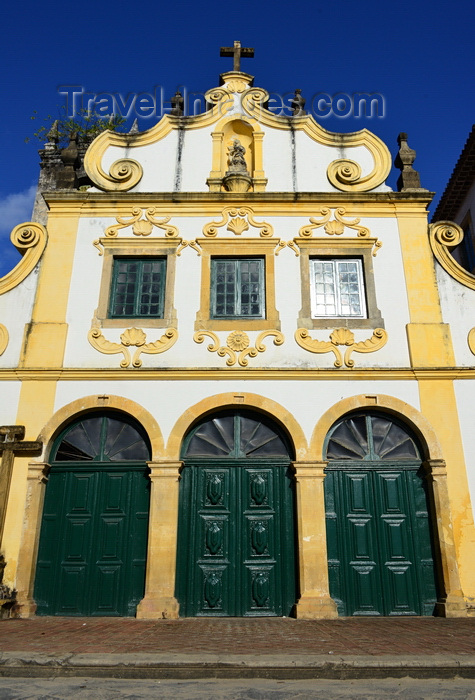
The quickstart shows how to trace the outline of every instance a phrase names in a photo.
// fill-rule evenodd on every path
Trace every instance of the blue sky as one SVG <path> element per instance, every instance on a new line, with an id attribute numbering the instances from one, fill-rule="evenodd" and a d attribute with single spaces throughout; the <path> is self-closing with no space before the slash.
<path id="1" fill-rule="evenodd" d="M 205 3 L 110 2 L 80 5 L 55 1 L 41 4 L 27 0 L 19 4 L 6 3 L 0 14 L 3 29 L 0 53 L 2 57 L 0 131 L 0 276 L 16 263 L 16 254 L 8 239 L 13 226 L 29 219 L 39 170 L 37 149 L 41 146 L 34 137 L 26 143 L 46 115 L 58 115 L 66 100 L 58 91 L 60 85 L 78 85 L 93 93 L 150 93 L 159 85 L 168 99 L 180 85 L 193 92 L 203 92 L 219 83 L 219 74 L 232 69 L 232 59 L 219 57 L 219 46 L 231 46 L 236 39 L 255 48 L 255 58 L 242 61 L 242 69 L 255 76 L 255 84 L 273 93 L 286 94 L 299 87 L 309 103 L 317 93 L 378 93 L 384 96 L 384 117 L 332 117 L 318 119 L 325 128 L 342 133 L 368 127 L 385 141 L 395 156 L 399 131 L 409 132 L 409 145 L 418 152 L 414 167 L 421 172 L 421 185 L 436 193 L 436 204 L 472 127 L 475 111 L 473 31 L 475 12 L 474 0 L 454 0 L 450 4 L 425 0 L 385 3 L 367 0 L 324 3 L 306 0 L 286 4 L 280 0 L 242 1 L 228 4 L 211 0 Z M 140 130 L 151 127 L 156 119 L 140 119 Z M 399 171 L 394 169 L 387 183 L 394 188 Z M 30 120 L 36 110 L 39 119 Z"/>

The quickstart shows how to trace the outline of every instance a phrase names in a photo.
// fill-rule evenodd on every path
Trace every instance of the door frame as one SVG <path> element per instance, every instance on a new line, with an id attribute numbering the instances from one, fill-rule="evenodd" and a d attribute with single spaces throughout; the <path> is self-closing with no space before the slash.
<path id="1" fill-rule="evenodd" d="M 235 516 L 233 528 L 240 528 L 237 538 L 240 542 L 243 533 L 242 490 L 241 474 L 245 473 L 246 468 L 267 470 L 272 469 L 278 470 L 279 483 L 277 505 L 279 512 L 278 524 L 280 529 L 290 526 L 292 541 L 289 552 L 279 546 L 277 564 L 281 572 L 281 581 L 286 582 L 284 595 L 280 596 L 280 606 L 286 611 L 289 604 L 285 597 L 292 597 L 293 602 L 289 606 L 293 611 L 298 595 L 298 567 L 297 528 L 294 472 L 292 458 L 293 446 L 281 424 L 272 417 L 256 411 L 247 406 L 224 407 L 202 417 L 191 426 L 184 436 L 181 450 L 183 455 L 183 466 L 181 472 L 178 518 L 178 536 L 176 560 L 176 598 L 182 601 L 181 607 L 185 607 L 185 617 L 193 610 L 195 615 L 206 616 L 195 611 L 194 599 L 189 600 L 195 591 L 192 584 L 195 580 L 194 563 L 198 554 L 189 550 L 192 543 L 197 543 L 194 520 L 199 508 L 197 486 L 194 475 L 199 476 L 199 472 L 193 470 L 205 469 L 242 470 L 239 475 L 235 472 L 229 472 L 236 491 L 231 498 L 233 502 L 227 510 L 240 503 L 242 508 Z M 221 416 L 233 416 L 233 426 L 234 446 L 232 456 L 186 457 L 186 450 L 195 433 L 203 424 Z M 287 456 L 263 456 L 251 458 L 237 454 L 238 446 L 237 440 L 241 429 L 238 425 L 240 415 L 263 421 L 265 425 L 272 427 L 285 445 Z M 244 547 L 238 561 L 234 562 L 235 568 L 243 566 Z M 272 612 L 263 612 L 262 615 L 249 613 L 241 616 L 270 616 Z M 210 617 L 230 615 L 210 612 Z M 283 541 L 280 530 L 275 543 Z M 238 580 L 243 571 L 233 573 Z M 293 490 L 288 493 L 284 492 L 286 485 Z M 288 475 L 289 469 L 292 473 L 290 481 Z M 289 570 L 293 570 L 293 577 L 289 575 Z"/>
<path id="2" fill-rule="evenodd" d="M 423 460 L 422 465 L 426 472 L 431 504 L 433 511 L 434 533 L 434 545 L 441 573 L 439 582 L 440 590 L 434 614 L 445 617 L 467 617 L 467 608 L 461 587 L 457 556 L 453 534 L 453 526 L 447 480 L 447 467 L 439 440 L 432 425 L 422 413 L 406 402 L 391 396 L 383 394 L 365 395 L 361 394 L 344 399 L 336 403 L 321 416 L 314 428 L 310 443 L 310 452 L 317 455 L 324 467 L 328 463 L 323 457 L 326 436 L 334 424 L 345 415 L 360 410 L 374 410 L 391 415 L 407 425 L 418 439 L 423 452 Z"/>
<path id="3" fill-rule="evenodd" d="M 150 492 L 148 476 L 148 459 L 118 460 L 109 459 L 104 451 L 106 446 L 109 427 L 108 419 L 114 419 L 123 425 L 130 425 L 142 439 L 143 446 L 150 458 L 151 445 L 143 427 L 135 418 L 123 412 L 111 410 L 107 407 L 100 410 L 90 411 L 74 416 L 58 430 L 55 438 L 52 442 L 50 453 L 54 458 L 48 466 L 48 477 L 46 485 L 52 486 L 54 477 L 56 487 L 61 489 L 61 479 L 64 483 L 63 492 L 64 500 L 71 492 L 71 478 L 67 475 L 90 476 L 95 489 L 89 493 L 92 509 L 89 514 L 92 524 L 98 527 L 100 519 L 100 498 L 105 496 L 106 482 L 105 475 L 126 474 L 129 487 L 125 496 L 125 511 L 122 515 L 126 530 L 121 539 L 121 550 L 125 558 L 122 569 L 119 575 L 122 582 L 117 601 L 118 609 L 122 610 L 119 616 L 130 616 L 131 604 L 130 599 L 126 607 L 129 613 L 125 612 L 124 600 L 130 575 L 128 573 L 133 561 L 140 561 L 130 554 L 131 541 L 136 542 L 136 535 L 131 539 L 133 525 L 139 521 L 136 498 L 140 493 L 146 498 L 142 505 L 147 517 L 144 545 L 144 564 L 146 565 L 150 503 Z M 99 442 L 100 452 L 91 459 L 56 459 L 58 451 L 64 438 L 82 422 L 99 417 L 101 422 Z M 38 553 L 45 533 L 44 508 L 38 530 L 38 549 L 32 590 L 36 591 L 39 570 Z M 92 578 L 94 570 L 90 556 L 95 550 L 86 544 L 88 550 L 84 568 L 89 569 L 83 586 L 96 588 Z M 57 544 L 59 548 L 65 541 L 68 518 L 68 513 L 64 511 L 58 524 L 61 537 Z M 97 540 L 98 530 L 91 530 L 86 538 L 92 543 Z M 53 602 L 52 609 L 56 610 L 61 599 L 57 597 Z M 88 616 L 94 613 L 71 613 L 71 616 Z M 44 488 L 42 506 L 48 496 L 48 489 Z M 51 561 L 58 565 L 59 549 Z M 60 572 L 55 569 L 52 573 L 57 581 L 60 577 Z M 55 615 L 68 613 L 42 612 L 41 615 Z M 104 612 L 104 616 L 117 616 L 117 614 Z M 135 489 L 140 485 L 145 488 L 142 492 Z M 143 584 L 145 588 L 145 569 Z M 114 521 L 112 512 L 109 517 Z M 144 494 L 147 486 L 148 495 Z M 138 599 L 133 608 L 139 603 Z"/>

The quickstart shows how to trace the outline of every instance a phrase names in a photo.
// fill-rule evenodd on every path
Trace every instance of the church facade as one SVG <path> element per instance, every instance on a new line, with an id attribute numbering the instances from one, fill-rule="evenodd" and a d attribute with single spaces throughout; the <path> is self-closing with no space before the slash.
<path id="1" fill-rule="evenodd" d="M 0 282 L 0 411 L 2 550 L 5 562 L 4 584 L 14 596 L 14 615 L 125 615 L 152 619 L 185 616 L 289 616 L 312 619 L 352 615 L 469 615 L 475 612 L 473 391 L 475 283 L 449 253 L 462 229 L 448 221 L 428 225 L 427 210 L 432 194 L 420 187 L 406 135 L 400 135 L 400 185 L 397 193 L 384 184 L 392 164 L 386 144 L 366 130 L 349 134 L 329 133 L 304 111 L 300 95 L 296 95 L 294 116 L 277 116 L 266 108 L 268 96 L 238 64 L 221 78 L 221 85 L 207 92 L 208 112 L 184 117 L 179 103 L 148 132 L 102 132 L 81 156 L 74 142 L 60 152 L 53 133 L 43 152 L 42 193 L 46 206 L 34 222 L 17 225 L 11 238 L 24 257 Z"/>

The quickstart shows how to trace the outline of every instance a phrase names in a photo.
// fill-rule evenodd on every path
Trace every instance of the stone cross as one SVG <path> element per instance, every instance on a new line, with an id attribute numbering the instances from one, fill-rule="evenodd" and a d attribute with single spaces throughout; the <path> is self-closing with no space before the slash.
<path id="1" fill-rule="evenodd" d="M 240 62 L 241 58 L 250 58 L 254 57 L 254 48 L 247 48 L 241 47 L 241 41 L 234 41 L 234 47 L 221 47 L 220 52 L 220 57 L 228 57 L 232 56 L 234 60 L 233 66 L 233 70 L 239 72 L 241 71 Z"/>
<path id="2" fill-rule="evenodd" d="M 23 441 L 25 430 L 25 426 L 16 425 L 12 426 L 0 426 L 0 453 L 2 456 L 0 466 L 0 543 L 2 542 L 4 529 L 6 511 L 13 468 L 14 458 L 14 453 L 33 452 L 41 450 L 42 446 L 42 442 L 32 441 Z"/>

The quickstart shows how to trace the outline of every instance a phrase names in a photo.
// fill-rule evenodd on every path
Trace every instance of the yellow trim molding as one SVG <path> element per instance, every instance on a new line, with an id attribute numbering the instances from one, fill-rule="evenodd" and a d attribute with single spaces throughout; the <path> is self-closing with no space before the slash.
<path id="1" fill-rule="evenodd" d="M 307 329 L 303 328 L 299 328 L 295 333 L 295 339 L 298 345 L 312 353 L 324 354 L 332 351 L 336 358 L 334 364 L 336 368 L 342 367 L 343 363 L 342 353 L 337 346 L 348 346 L 344 356 L 344 362 L 346 366 L 350 368 L 354 367 L 355 362 L 351 357 L 352 352 L 365 353 L 369 353 L 374 352 L 380 349 L 386 344 L 388 337 L 387 333 L 384 329 L 380 328 L 375 329 L 371 338 L 355 343 L 354 335 L 352 331 L 347 328 L 337 328 L 330 335 L 330 341 L 321 341 L 311 338 Z"/>
<path id="2" fill-rule="evenodd" d="M 236 391 L 218 394 L 205 398 L 189 408 L 177 421 L 171 431 L 166 448 L 166 459 L 173 460 L 179 460 L 182 441 L 194 423 L 214 411 L 240 406 L 253 409 L 268 415 L 280 423 L 294 445 L 297 460 L 306 459 L 308 446 L 303 430 L 292 414 L 280 404 L 268 398 L 253 393 Z"/>
<path id="3" fill-rule="evenodd" d="M 457 224 L 450 221 L 439 221 L 439 222 L 429 225 L 430 243 L 433 253 L 446 272 L 463 285 L 475 291 L 475 276 L 463 268 L 455 259 L 451 254 L 451 250 L 461 243 L 464 237 L 464 230 Z"/>
<path id="4" fill-rule="evenodd" d="M 11 231 L 10 240 L 23 257 L 11 271 L 4 276 L 0 278 L 0 294 L 4 294 L 14 288 L 24 280 L 31 272 L 37 264 L 46 247 L 47 241 L 47 232 L 45 227 L 35 222 L 27 222 L 18 225 Z"/>
<path id="5" fill-rule="evenodd" d="M 9 336 L 7 328 L 2 324 L 0 324 L 0 355 L 2 355 L 6 349 L 8 345 L 9 340 Z"/>
<path id="6" fill-rule="evenodd" d="M 105 338 L 100 329 L 94 327 L 89 331 L 88 336 L 89 343 L 97 350 L 104 354 L 115 354 L 122 353 L 124 358 L 120 363 L 120 368 L 127 368 L 132 361 L 132 367 L 137 368 L 142 367 L 141 353 L 152 354 L 157 354 L 165 352 L 173 346 L 178 338 L 178 330 L 171 328 L 167 329 L 163 336 L 154 342 L 146 343 L 146 334 L 142 329 L 136 328 L 127 329 L 120 337 L 121 342 L 120 344 L 109 341 Z M 128 347 L 134 346 L 137 348 L 132 359 Z"/>
<path id="7" fill-rule="evenodd" d="M 242 96 L 242 106 L 249 116 L 263 124 L 273 128 L 297 131 L 302 131 L 313 140 L 322 145 L 341 149 L 362 146 L 369 151 L 374 161 L 374 168 L 369 174 L 362 176 L 360 166 L 354 161 L 346 159 L 339 159 L 332 162 L 328 168 L 327 175 L 331 184 L 338 189 L 345 192 L 359 192 L 371 190 L 383 183 L 389 174 L 391 167 L 391 156 L 387 147 L 377 136 L 366 129 L 355 132 L 343 134 L 330 132 L 319 125 L 311 115 L 296 117 L 290 119 L 277 116 L 263 107 L 270 97 L 266 90 L 256 87 L 245 91 Z"/>
<path id="8" fill-rule="evenodd" d="M 390 381 L 475 380 L 475 367 L 469 367 L 383 367 L 373 366 L 360 368 L 306 367 L 291 368 L 287 367 L 266 368 L 260 367 L 248 367 L 246 379 L 273 381 L 277 379 L 293 381 L 336 380 L 374 381 L 379 380 Z M 138 373 L 131 367 L 123 369 L 101 367 L 100 372 L 101 380 L 123 380 L 127 381 L 133 377 L 134 381 L 190 381 L 242 379 L 242 371 L 238 368 L 217 367 L 211 368 L 198 368 L 189 366 L 181 368 L 174 367 L 162 368 L 144 368 Z M 61 366 L 46 368 L 39 365 L 34 367 L 8 368 L 0 368 L 0 381 L 21 381 L 44 382 L 60 380 L 75 381 L 88 381 L 97 380 L 98 369 L 82 367 L 61 368 Z"/>
<path id="9" fill-rule="evenodd" d="M 254 347 L 250 347 L 250 343 L 248 335 L 243 330 L 236 330 L 230 333 L 226 341 L 226 345 L 221 346 L 220 341 L 217 335 L 211 331 L 204 330 L 196 332 L 193 337 L 194 341 L 200 344 L 204 342 L 205 336 L 208 336 L 213 342 L 207 346 L 208 352 L 217 352 L 218 356 L 223 357 L 228 356 L 226 363 L 227 367 L 232 367 L 237 362 L 242 367 L 247 367 L 249 362 L 247 358 L 254 358 L 259 353 L 265 352 L 267 348 L 262 341 L 269 336 L 274 336 L 274 345 L 279 346 L 284 343 L 284 336 L 279 330 L 270 330 L 264 331 L 258 335 Z"/>

